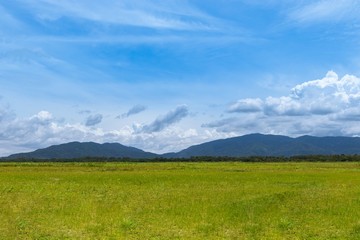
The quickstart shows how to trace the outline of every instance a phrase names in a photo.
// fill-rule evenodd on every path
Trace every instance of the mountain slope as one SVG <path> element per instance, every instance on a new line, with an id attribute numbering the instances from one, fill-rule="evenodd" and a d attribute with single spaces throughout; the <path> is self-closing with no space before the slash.
<path id="1" fill-rule="evenodd" d="M 13 154 L 6 158 L 11 159 L 21 158 L 30 159 L 59 159 L 89 157 L 114 157 L 119 158 L 123 157 L 134 158 L 154 158 L 159 156 L 133 147 L 129 147 L 122 145 L 118 143 L 108 143 L 100 144 L 92 142 L 86 142 L 82 143 L 78 142 L 71 142 L 66 144 L 54 145 L 43 149 L 39 149 L 33 152 L 25 153 Z"/>
<path id="2" fill-rule="evenodd" d="M 231 157 L 242 156 L 284 156 L 307 155 L 321 155 L 344 154 L 360 154 L 360 138 L 350 137 L 318 137 L 304 136 L 296 138 L 292 138 L 284 136 L 274 135 L 251 134 L 239 137 L 217 140 L 193 146 L 179 152 L 166 155 L 169 157 L 177 157 L 186 158 L 194 156 L 227 156 Z"/>
<path id="3" fill-rule="evenodd" d="M 251 134 L 232 138 L 217 140 L 193 146 L 176 153 L 168 153 L 159 155 L 141 150 L 133 147 L 129 147 L 116 143 L 107 143 L 101 144 L 90 142 L 83 143 L 75 142 L 57 145 L 27 153 L 22 153 L 11 155 L 6 159 L 15 159 L 19 158 L 28 159 L 55 159 L 91 157 L 102 157 L 107 158 L 111 157 L 118 158 L 124 157 L 131 158 L 145 158 L 149 159 L 158 157 L 169 158 L 188 158 L 194 156 L 225 156 L 234 157 L 257 156 L 285 156 L 308 155 L 324 155 L 347 154 L 360 154 L 360 138 L 356 137 L 322 137 L 302 136 L 297 138 L 293 138 L 285 136 L 274 135 Z"/>

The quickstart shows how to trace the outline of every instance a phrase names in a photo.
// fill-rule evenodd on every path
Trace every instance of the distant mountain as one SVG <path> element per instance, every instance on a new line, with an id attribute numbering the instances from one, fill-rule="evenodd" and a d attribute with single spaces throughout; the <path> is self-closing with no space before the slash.
<path id="1" fill-rule="evenodd" d="M 7 159 L 16 159 L 20 158 L 27 159 L 67 159 L 87 157 L 105 157 L 107 158 L 111 157 L 118 158 L 126 157 L 131 158 L 154 158 L 159 156 L 153 153 L 146 152 L 142 150 L 133 147 L 129 147 L 122 145 L 118 143 L 108 143 L 100 144 L 92 142 L 86 142 L 82 143 L 78 142 L 71 142 L 65 144 L 55 145 L 42 149 L 27 153 L 22 153 L 10 155 Z"/>
<path id="2" fill-rule="evenodd" d="M 176 153 L 168 153 L 159 155 L 141 150 L 133 147 L 129 147 L 116 143 L 107 143 L 101 144 L 90 142 L 74 142 L 52 146 L 27 153 L 20 153 L 11 155 L 5 159 L 16 159 L 20 158 L 27 159 L 67 159 L 88 157 L 141 158 L 149 159 L 158 157 L 167 158 L 187 158 L 195 156 L 222 156 L 235 157 L 258 156 L 285 156 L 308 155 L 325 155 L 348 154 L 360 154 L 360 137 L 324 137 L 302 136 L 297 138 L 293 138 L 285 136 L 275 135 L 251 134 L 232 138 L 217 140 L 193 146 Z"/>
<path id="3" fill-rule="evenodd" d="M 227 156 L 231 157 L 244 156 L 285 156 L 308 155 L 324 155 L 347 154 L 360 154 L 360 138 L 356 137 L 320 137 L 304 136 L 296 138 L 292 138 L 284 136 L 276 135 L 251 134 L 238 137 L 218 140 L 192 146 L 177 153 L 171 153 L 164 155 L 171 158 L 186 158 L 194 156 Z"/>

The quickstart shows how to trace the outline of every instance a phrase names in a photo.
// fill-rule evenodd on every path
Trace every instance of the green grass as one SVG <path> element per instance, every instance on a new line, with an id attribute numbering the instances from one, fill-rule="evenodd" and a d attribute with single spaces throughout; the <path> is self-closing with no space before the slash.
<path id="1" fill-rule="evenodd" d="M 360 163 L 232 163 L 227 163 L 0 163 L 0 239 L 360 239 Z"/>

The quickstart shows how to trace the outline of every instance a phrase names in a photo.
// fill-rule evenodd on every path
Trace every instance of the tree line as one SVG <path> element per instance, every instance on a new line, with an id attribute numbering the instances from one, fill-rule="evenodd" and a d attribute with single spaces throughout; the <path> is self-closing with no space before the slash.
<path id="1" fill-rule="evenodd" d="M 221 156 L 217 157 L 211 156 L 198 156 L 187 158 L 160 158 L 162 157 L 148 159 L 142 158 L 117 158 L 109 157 L 111 158 L 97 157 L 88 157 L 65 159 L 41 159 L 31 158 L 5 159 L 7 158 L 0 159 L 0 162 L 360 162 L 360 155 L 346 155 L 343 154 L 339 155 L 313 155 L 291 156 L 260 156 L 238 157 L 227 157 Z"/>

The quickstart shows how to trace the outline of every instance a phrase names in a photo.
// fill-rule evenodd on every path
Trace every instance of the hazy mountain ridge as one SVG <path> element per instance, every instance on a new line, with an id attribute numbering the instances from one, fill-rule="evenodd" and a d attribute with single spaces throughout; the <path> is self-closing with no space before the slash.
<path id="1" fill-rule="evenodd" d="M 222 156 L 235 157 L 258 156 L 285 156 L 308 155 L 324 155 L 347 154 L 360 154 L 360 137 L 322 137 L 304 136 L 293 138 L 285 136 L 277 135 L 249 134 L 243 136 L 217 140 L 195 145 L 176 153 L 157 154 L 148 152 L 132 147 L 125 146 L 118 143 L 107 143 L 101 144 L 90 142 L 73 142 L 57 145 L 27 153 L 20 153 L 11 155 L 4 159 L 14 159 L 18 158 L 31 159 L 51 159 L 93 157 L 118 158 L 143 158 L 147 159 L 156 158 L 187 158 L 195 156 Z"/>

